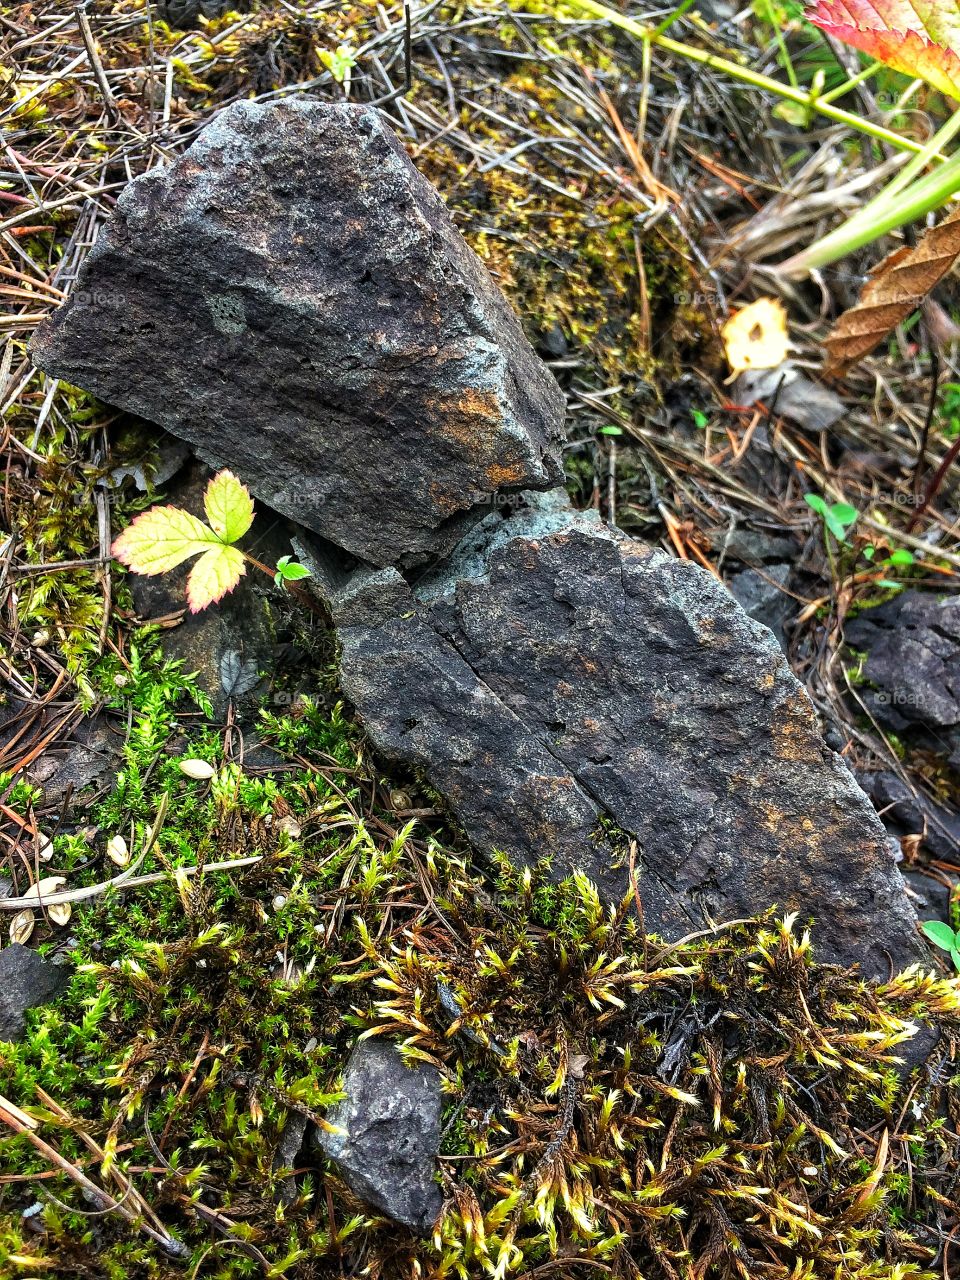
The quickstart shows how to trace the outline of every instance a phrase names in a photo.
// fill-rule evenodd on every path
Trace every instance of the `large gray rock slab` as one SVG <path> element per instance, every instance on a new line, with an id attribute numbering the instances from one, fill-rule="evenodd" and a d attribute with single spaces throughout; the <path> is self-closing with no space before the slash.
<path id="1" fill-rule="evenodd" d="M 560 479 L 557 445 L 565 408 L 561 390 L 525 340 L 515 313 L 455 228 L 439 195 L 414 168 L 382 115 L 373 108 L 299 98 L 268 104 L 240 101 L 220 113 L 182 157 L 133 181 L 124 190 L 67 303 L 35 334 L 30 351 L 39 367 L 190 441 L 210 466 L 229 465 L 262 501 L 361 558 L 380 565 L 440 552 L 457 541 L 465 516 L 501 490 L 549 487 Z"/>
<path id="2" fill-rule="evenodd" d="M 424 1062 L 408 1069 L 393 1042 L 378 1038 L 360 1041 L 349 1058 L 343 1082 L 344 1097 L 325 1118 L 341 1132 L 318 1131 L 318 1141 L 325 1154 L 334 1162 L 347 1184 L 358 1197 L 388 1217 L 420 1233 L 428 1233 L 442 1208 L 442 1194 L 434 1176 L 440 1139 L 441 1090 L 438 1071 Z"/>
<path id="3" fill-rule="evenodd" d="M 21 1040 L 26 1030 L 26 1010 L 50 1001 L 63 989 L 68 979 L 68 971 L 43 959 L 37 952 L 17 943 L 12 943 L 0 949 L 0 1042 Z"/>
<path id="4" fill-rule="evenodd" d="M 820 954 L 880 974 L 921 957 L 916 925 L 882 825 L 843 761 L 822 742 L 812 705 L 768 630 L 748 618 L 719 582 L 698 567 L 669 557 L 554 503 L 538 502 L 526 513 L 489 517 L 442 569 L 411 586 L 396 572 L 356 575 L 340 583 L 316 563 L 332 605 L 341 644 L 342 683 L 373 739 L 390 756 L 420 768 L 447 797 L 475 847 L 489 854 L 498 849 L 520 864 L 549 856 L 558 877 L 581 868 L 612 902 L 629 889 L 628 852 L 633 841 L 646 927 L 671 940 L 712 922 L 753 915 L 773 905 L 816 918 Z"/>

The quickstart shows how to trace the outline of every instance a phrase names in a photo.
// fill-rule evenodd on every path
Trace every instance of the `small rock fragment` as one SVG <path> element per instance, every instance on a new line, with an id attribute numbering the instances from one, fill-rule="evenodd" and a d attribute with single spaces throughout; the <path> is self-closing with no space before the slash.
<path id="1" fill-rule="evenodd" d="M 761 400 L 772 413 L 784 416 L 808 431 L 820 433 L 829 429 L 843 416 L 845 409 L 843 402 L 834 391 L 808 378 L 789 363 L 774 369 L 751 370 L 740 375 L 734 387 L 734 398 L 738 404 L 751 405 Z"/>
<path id="2" fill-rule="evenodd" d="M 355 1194 L 383 1214 L 421 1234 L 429 1232 L 442 1207 L 442 1194 L 434 1178 L 440 1138 L 441 1089 L 438 1071 L 423 1062 L 411 1068 L 405 1066 L 395 1043 L 377 1038 L 361 1041 L 351 1053 L 343 1081 L 344 1099 L 328 1111 L 327 1120 L 343 1133 L 317 1132 L 320 1146 Z"/>
<path id="3" fill-rule="evenodd" d="M 787 564 L 773 564 L 758 570 L 747 568 L 730 576 L 727 582 L 730 592 L 749 616 L 770 629 L 782 651 L 786 654 L 788 645 L 785 628 L 797 612 L 795 600 L 785 589 L 792 569 Z"/>
<path id="4" fill-rule="evenodd" d="M 898 733 L 911 728 L 924 731 L 929 745 L 960 767 L 960 597 L 908 590 L 882 605 L 862 612 L 845 627 L 845 638 L 851 645 L 868 653 L 863 673 L 876 688 L 865 692 L 864 700 L 880 723 Z"/>
<path id="5" fill-rule="evenodd" d="M 898 840 L 905 837 L 922 837 L 922 846 L 934 856 L 960 867 L 960 815 L 947 809 L 931 800 L 921 792 L 916 792 L 896 773 L 885 770 L 864 774 L 858 777 L 860 784 L 872 800 L 885 825 Z"/>
<path id="6" fill-rule="evenodd" d="M 45 960 L 36 952 L 18 943 L 12 943 L 0 950 L 0 1041 L 19 1041 L 26 1031 L 25 1010 L 49 1001 L 65 987 L 68 976 L 66 970 Z"/>
<path id="7" fill-rule="evenodd" d="M 713 538 L 713 552 L 737 559 L 749 567 L 756 568 L 758 564 L 777 562 L 783 563 L 795 560 L 799 551 L 798 544 L 793 538 L 782 533 L 775 533 L 762 529 L 739 526 L 729 531 L 724 531 Z"/>
<path id="8" fill-rule="evenodd" d="M 272 1168 L 275 1174 L 285 1169 L 293 1169 L 303 1145 L 308 1125 L 308 1118 L 300 1112 L 291 1111 L 288 1115 L 278 1144 L 274 1154 Z M 296 1197 L 297 1191 L 296 1177 L 291 1173 L 283 1178 L 277 1190 L 277 1199 L 283 1204 L 291 1204 Z"/>

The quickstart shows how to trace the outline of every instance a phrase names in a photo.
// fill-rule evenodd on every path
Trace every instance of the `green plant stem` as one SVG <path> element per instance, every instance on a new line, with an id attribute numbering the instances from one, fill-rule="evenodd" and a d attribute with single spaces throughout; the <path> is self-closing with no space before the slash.
<path id="1" fill-rule="evenodd" d="M 828 265 L 885 234 L 919 217 L 942 204 L 960 188 L 960 153 L 956 153 L 936 170 L 913 183 L 907 190 L 896 193 L 894 200 L 885 199 L 879 209 L 869 206 L 810 247 L 779 265 L 778 272 L 791 280 L 802 278 L 813 270 Z"/>
<path id="2" fill-rule="evenodd" d="M 884 65 L 875 60 L 855 75 L 837 87 L 819 96 L 816 100 L 821 103 L 830 103 L 841 97 L 867 79 Z"/>
<path id="3" fill-rule="evenodd" d="M 797 78 L 782 30 L 773 13 L 771 0 L 766 0 L 763 13 L 756 7 L 757 14 L 772 27 L 774 36 L 780 52 L 781 64 L 786 72 L 791 86 L 795 89 L 799 87 Z"/>
<path id="4" fill-rule="evenodd" d="M 682 0 L 681 4 L 669 14 L 655 29 L 653 33 L 654 36 L 660 36 L 695 4 L 698 0 Z"/>
<path id="5" fill-rule="evenodd" d="M 812 109 L 832 120 L 898 149 L 919 153 L 923 146 L 890 130 L 835 107 L 818 96 L 786 84 L 729 60 L 662 35 L 597 0 L 563 0 L 564 7 L 588 13 L 606 21 L 646 43 L 651 43 L 668 52 L 723 73 L 751 86 Z"/>
<path id="6" fill-rule="evenodd" d="M 869 211 L 880 208 L 912 183 L 922 172 L 933 159 L 941 154 L 943 148 L 947 146 L 960 131 L 960 110 L 956 110 L 924 147 L 922 151 L 913 156 L 904 167 L 879 194 L 860 210 L 857 216 L 865 216 Z"/>

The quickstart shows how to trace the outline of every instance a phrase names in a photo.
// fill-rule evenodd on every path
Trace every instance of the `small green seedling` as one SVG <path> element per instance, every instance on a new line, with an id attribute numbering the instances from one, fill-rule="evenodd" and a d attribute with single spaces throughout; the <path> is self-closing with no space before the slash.
<path id="1" fill-rule="evenodd" d="M 278 586 L 289 581 L 297 581 L 310 576 L 310 570 L 303 565 L 294 561 L 290 555 L 284 555 L 278 560 L 274 577 L 274 581 Z"/>
<path id="2" fill-rule="evenodd" d="M 351 73 L 357 62 L 357 50 L 347 43 L 342 43 L 334 50 L 323 49 L 319 53 L 319 59 L 337 83 L 348 87 Z"/>
<path id="3" fill-rule="evenodd" d="M 846 534 L 856 522 L 858 514 L 855 508 L 846 503 L 839 502 L 828 505 L 819 494 L 809 493 L 804 495 L 807 505 L 822 517 L 826 527 L 839 544 L 847 544 Z"/>
<path id="4" fill-rule="evenodd" d="M 960 929 L 955 930 L 947 923 L 937 920 L 923 921 L 922 930 L 926 937 L 937 947 L 949 953 L 955 968 L 960 972 Z"/>
<path id="5" fill-rule="evenodd" d="M 698 429 L 703 430 L 707 427 L 709 420 L 708 415 L 700 409 L 691 409 L 690 414 L 695 425 Z"/>
<path id="6" fill-rule="evenodd" d="M 898 548 L 878 563 L 878 567 L 882 570 L 892 571 L 909 568 L 915 564 L 915 555 L 905 548 Z M 897 590 L 902 590 L 903 583 L 883 578 L 878 580 L 877 585 Z M 866 560 L 873 562 L 876 554 L 876 547 L 871 544 L 863 548 L 862 554 Z"/>
<path id="7" fill-rule="evenodd" d="M 168 572 L 193 556 L 199 556 L 187 579 L 187 599 L 191 612 L 198 612 L 233 590 L 245 572 L 247 562 L 273 576 L 278 584 L 309 576 L 309 570 L 283 556 L 275 572 L 233 544 L 251 528 L 254 515 L 253 501 L 247 488 L 228 470 L 222 470 L 211 479 L 204 493 L 204 508 L 209 524 L 188 512 L 169 505 L 155 506 L 133 520 L 114 542 L 111 553 L 134 572 L 152 576 Z"/>

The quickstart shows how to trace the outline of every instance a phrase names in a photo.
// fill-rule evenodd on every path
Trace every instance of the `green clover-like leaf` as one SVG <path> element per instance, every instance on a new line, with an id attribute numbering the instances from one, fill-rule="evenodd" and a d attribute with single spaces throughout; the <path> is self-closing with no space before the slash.
<path id="1" fill-rule="evenodd" d="M 923 922 L 922 927 L 923 933 L 935 946 L 949 952 L 957 948 L 958 940 L 955 932 L 947 923 L 937 920 Z"/>

